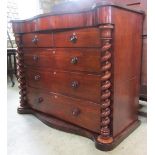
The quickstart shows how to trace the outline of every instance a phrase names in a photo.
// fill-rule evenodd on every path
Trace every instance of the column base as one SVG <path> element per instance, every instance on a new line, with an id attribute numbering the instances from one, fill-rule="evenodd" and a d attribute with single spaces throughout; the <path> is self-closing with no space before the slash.
<path id="1" fill-rule="evenodd" d="M 99 135 L 95 140 L 95 144 L 96 148 L 102 151 L 110 151 L 116 147 L 118 145 L 127 137 L 142 123 L 138 120 L 133 123 L 127 128 L 118 135 L 117 136 L 112 138 L 110 137 L 109 139 L 105 140 L 103 140 Z"/>
<path id="2" fill-rule="evenodd" d="M 24 106 L 25 107 L 20 106 L 17 108 L 17 112 L 20 114 L 32 114 L 33 112 L 33 111 L 30 107 L 26 106 L 28 107 Z"/>
<path id="3" fill-rule="evenodd" d="M 97 137 L 97 141 L 101 143 L 108 144 L 112 143 L 113 142 L 113 138 L 111 137 L 109 137 L 105 139 L 100 135 Z"/>

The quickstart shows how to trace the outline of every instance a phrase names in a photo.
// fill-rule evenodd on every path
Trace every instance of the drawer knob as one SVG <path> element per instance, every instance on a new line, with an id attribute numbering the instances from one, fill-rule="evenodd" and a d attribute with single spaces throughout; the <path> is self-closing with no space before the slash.
<path id="1" fill-rule="evenodd" d="M 72 43 L 76 43 L 78 39 L 75 33 L 74 32 L 70 38 L 70 40 Z"/>
<path id="2" fill-rule="evenodd" d="M 78 62 L 78 58 L 77 57 L 73 57 L 71 60 L 71 64 L 77 64 Z"/>
<path id="3" fill-rule="evenodd" d="M 39 57 L 35 55 L 34 54 L 33 59 L 35 62 L 39 60 L 38 59 Z"/>
<path id="4" fill-rule="evenodd" d="M 38 98 L 38 103 L 40 103 L 44 101 L 45 100 L 41 97 Z"/>
<path id="5" fill-rule="evenodd" d="M 39 39 L 35 36 L 36 37 L 32 39 L 32 43 L 37 44 L 38 40 Z"/>
<path id="6" fill-rule="evenodd" d="M 72 88 L 77 88 L 79 85 L 78 81 L 73 81 L 71 84 Z"/>
<path id="7" fill-rule="evenodd" d="M 35 75 L 34 77 L 34 81 L 35 79 L 36 81 L 40 79 L 40 75 Z"/>
<path id="8" fill-rule="evenodd" d="M 79 108 L 76 108 L 72 110 L 72 115 L 77 117 L 80 113 L 81 112 Z"/>

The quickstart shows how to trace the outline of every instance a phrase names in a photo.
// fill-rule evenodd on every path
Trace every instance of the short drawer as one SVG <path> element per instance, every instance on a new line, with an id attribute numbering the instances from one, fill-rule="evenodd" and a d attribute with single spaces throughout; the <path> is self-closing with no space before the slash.
<path id="1" fill-rule="evenodd" d="M 27 33 L 29 34 L 24 34 L 22 37 L 22 43 L 23 47 L 51 47 L 55 46 L 53 44 L 53 34 L 51 33 L 47 34 L 35 33 Z"/>
<path id="2" fill-rule="evenodd" d="M 78 125 L 82 127 L 90 130 L 95 132 L 99 132 L 100 128 L 100 106 L 97 104 L 87 101 L 77 99 L 58 94 L 54 93 L 48 93 L 35 89 L 28 87 L 27 90 L 27 96 L 29 105 L 34 109 L 47 114 L 52 115 L 59 118 L 71 123 Z"/>
<path id="3" fill-rule="evenodd" d="M 26 77 L 28 85 L 35 88 L 45 89 L 51 92 L 53 92 L 60 93 L 65 95 L 79 98 L 88 100 L 99 103 L 100 101 L 100 75 L 87 74 L 83 73 L 69 72 L 54 70 L 49 70 L 45 69 L 43 70 L 27 69 L 26 72 Z"/>
<path id="4" fill-rule="evenodd" d="M 22 43 L 23 47 L 101 47 L 101 43 L 99 30 L 96 28 L 88 28 L 86 29 L 67 30 L 66 31 L 45 33 L 34 33 L 24 34 L 22 37 Z"/>
<path id="5" fill-rule="evenodd" d="M 96 72 L 100 72 L 100 50 L 96 48 L 94 49 L 90 48 L 86 49 L 80 48 L 65 48 L 49 49 L 33 48 L 31 49 L 24 49 L 24 59 L 25 65 L 29 66 L 38 67 L 51 67 L 55 69 L 65 70 L 74 71 L 81 71 Z"/>
<path id="6" fill-rule="evenodd" d="M 57 47 L 100 47 L 101 45 L 100 34 L 99 29 L 95 28 L 88 28 L 86 29 L 80 29 L 67 31 L 59 32 L 55 32 L 54 35 L 54 46 Z"/>

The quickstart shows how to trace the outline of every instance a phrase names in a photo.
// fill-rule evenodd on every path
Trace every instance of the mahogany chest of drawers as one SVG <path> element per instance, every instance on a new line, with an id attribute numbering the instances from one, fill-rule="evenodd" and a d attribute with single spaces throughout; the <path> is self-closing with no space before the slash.
<path id="1" fill-rule="evenodd" d="M 100 2 L 95 4 L 92 8 L 70 11 L 54 11 L 48 14 L 43 14 L 27 20 L 20 20 L 12 21 L 13 25 L 13 29 L 18 47 L 17 60 L 18 58 L 18 77 L 20 92 L 20 106 L 18 109 L 19 114 L 28 113 L 33 114 L 46 124 L 50 126 L 64 131 L 78 134 L 92 139 L 98 149 L 107 151 L 112 149 L 117 145 L 135 129 L 139 124 L 137 113 L 139 95 L 140 75 L 142 41 L 141 36 L 142 32 L 143 12 L 134 10 L 111 3 Z"/>

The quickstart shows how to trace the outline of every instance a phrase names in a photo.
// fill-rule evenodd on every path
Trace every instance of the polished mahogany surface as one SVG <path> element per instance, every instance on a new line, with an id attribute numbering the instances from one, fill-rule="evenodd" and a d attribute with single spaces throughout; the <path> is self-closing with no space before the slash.
<path id="1" fill-rule="evenodd" d="M 127 5 L 128 7 L 140 10 L 140 9 L 144 11 L 145 13 L 143 24 L 143 31 L 142 35 L 143 43 L 142 55 L 141 72 L 141 77 L 140 94 L 140 99 L 147 100 L 147 0 L 109 0 L 107 1 L 114 2 L 118 2 L 118 3 Z"/>
<path id="2" fill-rule="evenodd" d="M 13 31 L 16 33 L 24 33 L 40 31 L 55 30 L 62 30 L 71 28 L 88 27 L 93 26 L 97 26 L 100 24 L 97 12 L 101 10 L 100 9 L 104 11 L 103 17 L 105 17 L 101 20 L 106 23 L 111 23 L 112 15 L 110 10 L 113 8 L 116 8 L 128 10 L 130 12 L 139 14 L 143 14 L 143 11 L 139 10 L 131 9 L 130 8 L 125 6 L 126 5 L 122 5 L 115 3 L 111 2 L 101 1 L 102 2 L 96 3 L 90 8 L 88 9 L 80 9 L 76 10 L 72 9 L 69 9 L 65 11 L 60 11 L 60 10 L 53 12 L 45 14 L 39 15 L 30 19 L 12 21 L 13 25 Z M 106 14 L 106 13 L 110 13 L 111 15 L 107 17 Z"/>
<path id="3" fill-rule="evenodd" d="M 47 69 L 39 70 L 35 69 L 35 70 L 28 69 L 27 71 L 26 69 L 26 76 L 27 84 L 32 87 L 49 90 L 49 91 L 54 92 L 56 92 L 67 95 L 67 96 L 71 96 L 79 98 L 85 99 L 99 103 L 100 99 L 100 76 L 98 75 L 93 75 L 84 73 L 70 72 L 63 71 L 57 70 L 45 70 Z"/>
<path id="4" fill-rule="evenodd" d="M 114 34 L 118 38 L 113 42 L 114 48 L 114 58 L 113 56 L 114 62 L 113 66 L 114 68 L 114 97 L 113 95 L 114 102 L 113 109 L 114 107 L 113 116 L 114 126 L 113 134 L 116 135 L 131 123 L 134 121 L 132 120 L 137 120 L 137 115 L 134 111 L 137 106 L 138 108 L 139 97 L 139 93 L 140 73 L 142 42 L 142 41 L 139 35 L 142 31 L 142 27 L 138 26 L 143 24 L 142 23 L 141 16 L 139 15 L 134 14 L 130 15 L 131 20 L 128 19 L 128 13 L 123 10 L 115 10 L 114 17 L 115 15 L 115 22 L 116 28 Z M 124 26 L 121 25 L 122 21 L 126 25 Z M 130 113 L 128 113 L 129 109 L 131 110 Z M 130 26 L 132 25 L 136 25 L 134 27 Z M 119 109 L 117 105 L 118 105 L 119 103 Z M 121 22 L 120 20 L 122 18 Z M 140 49 L 138 50 L 135 49 Z M 123 119 L 122 117 L 123 114 Z M 121 125 L 124 124 L 123 126 Z"/>
<path id="5" fill-rule="evenodd" d="M 140 82 L 140 77 L 142 42 L 141 36 L 142 32 L 143 12 L 131 9 L 121 5 L 92 0 L 87 7 L 76 6 L 75 10 L 68 10 L 66 9 L 76 3 L 62 4 L 60 7 L 56 6 L 52 13 L 40 15 L 30 19 L 18 21 L 12 21 L 18 49 L 17 55 L 18 63 L 18 76 L 20 92 L 20 106 L 17 111 L 20 113 L 32 113 L 48 125 L 70 132 L 78 133 L 94 140 L 97 148 L 103 150 L 110 150 L 120 143 L 128 134 L 139 125 L 137 114 L 138 103 Z"/>
<path id="6" fill-rule="evenodd" d="M 66 32 L 66 31 L 61 32 L 47 33 L 49 34 L 43 33 L 32 33 L 24 34 L 22 37 L 22 43 L 23 47 L 100 47 L 101 45 L 99 37 L 99 30 L 96 28 L 92 28 L 88 29 L 72 30 Z"/>
<path id="7" fill-rule="evenodd" d="M 69 71 L 77 71 L 86 72 L 98 74 L 100 73 L 100 57 L 101 53 L 99 48 L 36 48 L 31 48 L 27 49 L 25 48 L 23 49 L 24 53 L 24 61 L 27 66 L 38 67 L 42 68 L 44 67 L 48 68 L 52 67 L 53 69 L 57 69 Z"/>
<path id="8" fill-rule="evenodd" d="M 81 100 L 77 98 L 74 98 L 55 93 L 50 92 L 50 93 L 38 90 L 39 89 L 33 89 L 28 87 L 27 92 L 27 94 L 30 106 L 34 109 L 51 115 L 51 114 L 59 118 L 72 123 L 75 124 L 79 125 L 83 127 L 91 130 L 98 133 L 100 132 L 100 107 L 99 105 L 89 101 Z"/>

